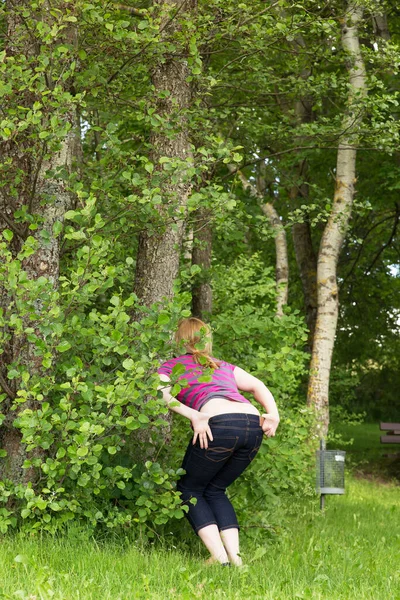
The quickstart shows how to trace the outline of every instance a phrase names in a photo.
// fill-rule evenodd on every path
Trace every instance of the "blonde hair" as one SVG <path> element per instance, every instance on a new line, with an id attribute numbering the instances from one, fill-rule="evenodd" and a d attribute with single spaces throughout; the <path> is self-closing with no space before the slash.
<path id="1" fill-rule="evenodd" d="M 209 326 L 198 318 L 190 317 L 179 320 L 178 328 L 175 334 L 175 340 L 179 347 L 183 347 L 192 354 L 195 362 L 200 365 L 218 369 L 218 362 L 212 358 L 212 348 L 211 331 Z M 200 344 L 200 348 L 196 347 Z"/>

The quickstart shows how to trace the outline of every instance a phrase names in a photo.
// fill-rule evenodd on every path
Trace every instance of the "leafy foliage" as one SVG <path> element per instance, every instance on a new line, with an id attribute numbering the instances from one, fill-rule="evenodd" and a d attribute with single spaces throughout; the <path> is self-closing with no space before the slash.
<path id="1" fill-rule="evenodd" d="M 285 494 L 310 493 L 310 418 L 299 387 L 306 374 L 307 357 L 302 348 L 306 339 L 299 282 L 292 257 L 291 306 L 280 320 L 275 317 L 273 238 L 258 201 L 245 193 L 227 165 L 239 165 L 248 179 L 256 181 L 260 161 L 265 166 L 263 195 L 277 206 L 286 226 L 309 219 L 315 248 L 330 210 L 335 150 L 347 94 L 345 58 L 339 48 L 341 1 L 321 7 L 312 2 L 266 2 L 200 1 L 195 18 L 184 10 L 169 14 L 169 7 L 145 2 L 142 8 L 93 1 L 55 2 L 43 19 L 44 2 L 33 1 L 1 5 L 0 94 L 2 98 L 0 188 L 11 208 L 0 236 L 0 352 L 11 342 L 30 351 L 5 364 L 6 383 L 18 390 L 10 402 L 2 390 L 0 422 L 19 431 L 26 451 L 25 472 L 39 474 L 35 484 L 4 479 L 0 484 L 0 531 L 13 527 L 54 532 L 72 519 L 85 521 L 90 528 L 131 526 L 148 532 L 184 515 L 175 487 L 186 432 L 184 423 L 175 424 L 171 441 L 155 369 L 171 352 L 170 335 L 180 317 L 188 314 L 190 287 L 197 270 L 183 265 L 173 300 L 144 309 L 132 293 L 138 234 L 143 228 L 154 235 L 176 226 L 177 219 L 185 218 L 187 229 L 196 231 L 198 207 L 207 210 L 214 225 L 214 263 L 211 275 L 215 298 L 213 321 L 215 354 L 250 371 L 267 383 L 282 409 L 281 435 L 265 444 L 253 467 L 233 490 L 248 519 L 261 518 L 264 500 L 277 503 Z M 398 146 L 398 83 L 394 75 L 400 61 L 397 34 L 386 44 L 371 30 L 372 16 L 382 3 L 367 1 L 363 50 L 368 68 L 370 90 L 361 140 L 366 153 L 359 152 L 360 195 L 341 269 L 343 307 L 332 389 L 333 403 L 362 410 L 367 397 L 369 414 L 375 416 L 383 394 L 394 407 L 398 365 L 398 302 L 393 293 L 399 276 L 395 270 L 398 174 L 394 153 Z M 55 155 L 72 132 L 71 115 L 78 113 L 82 153 L 76 155 L 73 172 L 46 173 L 45 180 L 61 180 L 72 197 L 70 209 L 51 227 L 31 208 L 42 163 Z M 186 56 L 195 98 L 185 114 L 173 109 L 168 122 L 155 108 L 168 92 L 155 92 L 151 74 L 158 64 Z M 184 120 L 191 136 L 193 159 L 179 160 L 165 156 L 154 162 L 152 134 L 178 135 Z M 27 274 L 28 259 L 56 238 L 61 241 L 60 274 L 57 281 Z M 161 192 L 164 183 L 184 178 L 193 184 L 186 211 L 177 213 L 177 200 Z M 312 105 L 310 120 L 298 124 L 293 106 L 304 97 Z M 309 199 L 292 203 L 291 188 L 307 183 Z M 18 17 L 11 48 L 6 33 L 11 8 Z M 309 174 L 298 176 L 298 163 L 307 159 Z M 56 207 L 56 199 L 50 193 L 41 198 L 42 204 Z M 390 224 L 383 201 L 373 189 L 393 205 Z M 381 311 L 382 293 L 390 309 Z M 2 466 L 11 458 L 0 450 Z M 364 277 L 353 275 L 361 263 Z M 370 172 L 379 173 L 371 186 Z"/>

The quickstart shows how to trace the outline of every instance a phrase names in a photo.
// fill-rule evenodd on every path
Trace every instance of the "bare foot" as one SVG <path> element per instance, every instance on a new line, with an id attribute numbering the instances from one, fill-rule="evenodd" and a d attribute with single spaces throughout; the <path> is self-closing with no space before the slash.
<path id="1" fill-rule="evenodd" d="M 225 563 L 221 563 L 218 560 L 211 556 L 206 560 L 204 562 L 205 566 L 209 566 L 218 564 L 229 565 L 231 564 L 229 562 Z"/>
<path id="2" fill-rule="evenodd" d="M 243 562 L 241 558 L 238 555 L 233 561 L 231 558 L 231 563 L 232 565 L 237 567 L 241 567 L 243 566 Z"/>

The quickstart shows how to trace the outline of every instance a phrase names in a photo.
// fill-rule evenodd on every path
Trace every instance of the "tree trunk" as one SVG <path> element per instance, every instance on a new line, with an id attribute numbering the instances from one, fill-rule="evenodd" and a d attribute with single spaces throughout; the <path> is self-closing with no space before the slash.
<path id="1" fill-rule="evenodd" d="M 72 126 L 58 149 L 48 149 L 46 141 L 23 132 L 1 144 L 1 154 L 8 167 L 0 196 L 0 231 L 9 228 L 15 234 L 10 246 L 14 260 L 28 234 L 38 242 L 37 250 L 22 261 L 22 268 L 30 280 L 34 281 L 41 277 L 48 279 L 54 288 L 58 288 L 59 272 L 60 238 L 54 234 L 53 227 L 56 222 L 63 222 L 65 212 L 70 208 L 71 199 L 66 183 L 58 171 L 62 169 L 70 170 L 80 144 L 78 136 L 76 110 L 72 104 L 70 108 L 62 106 L 62 121 Z M 14 420 L 20 414 L 18 410 L 12 411 L 11 407 L 20 383 L 18 379 L 7 379 L 8 366 L 12 363 L 23 365 L 32 378 L 46 373 L 42 363 L 43 356 L 37 352 L 36 344 L 32 343 L 25 334 L 14 334 L 12 327 L 5 326 L 6 341 L 0 367 L 0 386 L 6 395 L 3 405 L 3 411 L 6 416 L 0 431 L 0 445 L 8 454 L 0 463 L 0 479 L 9 478 L 16 484 L 34 480 L 33 470 L 21 468 L 25 460 L 41 454 L 41 449 L 36 449 L 28 455 L 19 430 L 14 427 Z M 15 2 L 8 7 L 8 35 L 9 45 L 6 49 L 6 57 L 13 55 L 17 61 L 23 56 L 32 56 L 41 51 L 40 46 L 34 44 L 24 28 L 24 21 L 19 12 L 25 2 Z M 41 101 L 41 92 L 21 91 L 11 98 L 20 105 L 31 108 L 33 103 Z M 24 207 L 29 215 L 35 215 L 38 225 L 37 229 L 30 231 L 26 225 L 16 222 L 14 213 Z M 0 286 L 0 300 L 6 319 L 13 298 L 9 291 Z M 32 328 L 39 338 L 44 339 L 33 315 L 22 316 L 25 325 Z M 76 40 L 76 30 L 71 26 L 62 33 L 68 42 L 74 44 Z M 50 107 L 51 115 L 43 108 L 42 124 L 46 126 L 55 111 Z M 38 299 L 35 303 L 35 313 L 39 320 L 43 305 Z M 22 404 L 20 410 L 36 407 L 29 401 Z M 44 21 L 51 18 L 44 8 L 40 18 Z M 52 89 L 50 78 L 45 78 L 49 93 Z M 15 191 L 16 180 L 18 184 Z"/>
<path id="2" fill-rule="evenodd" d="M 185 170 L 192 162 L 192 155 L 186 113 L 190 106 L 192 95 L 191 84 L 187 82 L 190 72 L 185 55 L 167 53 L 162 58 L 153 73 L 152 79 L 156 101 L 156 113 L 166 124 L 152 131 L 150 142 L 152 147 L 151 160 L 154 165 L 153 183 L 156 187 L 160 187 L 163 200 L 155 226 L 152 231 L 145 230 L 140 234 L 137 258 L 134 290 L 142 303 L 148 306 L 163 299 L 173 297 L 173 284 L 179 272 L 179 263 L 187 201 L 191 188 L 190 176 L 185 175 Z M 181 161 L 180 172 L 174 172 L 172 177 L 166 178 L 159 161 L 162 156 Z M 178 29 L 177 20 L 169 17 L 165 21 L 164 36 L 172 36 Z M 177 3 L 173 0 L 155 0 L 154 5 L 175 7 Z M 190 0 L 186 5 L 186 9 L 194 12 L 197 0 Z M 168 126 L 175 129 L 173 133 L 167 131 Z M 158 177 L 156 184 L 154 177 Z"/>
<path id="3" fill-rule="evenodd" d="M 200 209 L 197 213 L 197 218 L 195 222 L 194 243 L 192 253 L 192 264 L 200 267 L 202 271 L 192 289 L 192 315 L 203 320 L 208 318 L 212 311 L 212 289 L 209 280 L 209 270 L 211 266 L 212 248 L 212 230 L 210 221 L 211 217 L 207 211 Z"/>
<path id="4" fill-rule="evenodd" d="M 261 209 L 267 217 L 274 232 L 275 236 L 276 264 L 276 279 L 277 303 L 276 316 L 281 317 L 283 314 L 283 307 L 287 304 L 288 296 L 288 290 L 289 268 L 286 232 L 282 222 L 277 212 L 272 203 L 264 203 L 264 193 L 251 183 L 239 169 L 237 172 L 235 167 L 228 165 L 232 172 L 236 172 L 240 179 L 244 189 L 249 191 L 251 195 L 257 198 L 260 202 Z M 258 178 L 260 182 L 263 177 Z M 261 184 L 261 188 L 266 187 Z"/>
<path id="5" fill-rule="evenodd" d="M 295 223 L 292 228 L 292 234 L 296 260 L 298 267 L 302 285 L 304 299 L 307 329 L 309 330 L 306 350 L 311 353 L 313 345 L 315 330 L 317 311 L 317 258 L 314 249 L 311 234 L 310 222 L 306 221 L 302 223 Z"/>
<path id="6" fill-rule="evenodd" d="M 313 344 L 317 312 L 317 258 L 314 250 L 310 225 L 306 219 L 303 223 L 295 223 L 292 228 L 292 235 L 296 261 L 299 271 L 303 292 L 307 327 L 309 331 L 307 345 L 306 349 L 311 353 Z M 292 186 L 289 193 L 292 206 L 297 206 L 299 198 L 303 204 L 307 204 L 309 199 L 309 187 L 305 180 L 307 176 L 308 168 L 308 161 L 305 159 L 298 163 L 296 169 L 298 178 L 303 180 L 297 184 Z M 304 98 L 295 102 L 295 112 L 297 123 L 300 124 L 306 123 L 311 121 L 311 116 L 312 106 L 309 98 Z M 302 79 L 306 80 L 310 74 L 310 69 L 304 69 L 301 75 Z M 304 46 L 302 38 L 296 42 Z M 298 144 L 301 145 L 301 139 Z"/>
<path id="7" fill-rule="evenodd" d="M 390 34 L 388 26 L 387 18 L 387 14 L 374 14 L 372 18 L 373 22 L 374 33 L 386 41 L 390 41 Z"/>
<path id="8" fill-rule="evenodd" d="M 262 209 L 264 213 L 268 218 L 275 235 L 276 263 L 276 277 L 277 303 L 276 316 L 280 317 L 283 316 L 283 307 L 287 305 L 288 297 L 288 290 L 289 268 L 286 233 L 281 220 L 277 212 L 272 203 L 262 203 Z"/>
<path id="9" fill-rule="evenodd" d="M 329 423 L 329 382 L 332 356 L 338 316 L 338 306 L 337 261 L 346 233 L 351 212 L 356 178 L 356 154 L 358 129 L 362 120 L 362 105 L 367 91 L 365 69 L 359 45 L 358 28 L 363 16 L 363 8 L 350 2 L 347 8 L 342 29 L 342 44 L 347 56 L 347 66 L 349 77 L 349 88 L 348 105 L 343 121 L 342 134 L 339 141 L 337 160 L 335 188 L 332 211 L 322 237 L 319 251 L 317 272 L 318 308 L 308 393 L 308 405 L 315 407 L 317 420 L 316 431 L 319 437 L 326 437 Z"/>

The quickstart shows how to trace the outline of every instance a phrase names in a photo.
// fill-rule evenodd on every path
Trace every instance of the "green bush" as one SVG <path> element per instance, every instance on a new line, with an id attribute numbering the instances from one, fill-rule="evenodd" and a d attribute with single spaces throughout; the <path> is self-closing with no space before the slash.
<path id="1" fill-rule="evenodd" d="M 92 214 L 86 229 L 81 225 L 86 240 L 78 249 L 74 260 L 66 266 L 57 289 L 45 278 L 29 279 L 23 267 L 23 260 L 35 250 L 36 241 L 29 237 L 16 258 L 9 252 L 7 240 L 1 244 L 0 284 L 9 291 L 10 304 L 1 317 L 3 348 L 11 335 L 23 345 L 29 340 L 30 356 L 23 353 L 8 366 L 8 379 L 18 381 L 16 398 L 1 418 L 15 414 L 13 425 L 20 431 L 27 452 L 23 469 L 38 474 L 27 483 L 4 476 L 0 484 L 0 531 L 16 526 L 31 531 L 40 529 L 53 532 L 71 521 L 79 521 L 92 528 L 132 527 L 151 537 L 154 528 L 183 517 L 184 513 L 175 484 L 182 471 L 179 467 L 186 443 L 187 422 L 178 424 L 179 435 L 171 441 L 166 408 L 158 391 L 159 380 L 156 370 L 160 362 L 171 356 L 171 333 L 180 317 L 189 315 L 190 293 L 176 290 L 175 299 L 160 306 L 140 307 L 134 294 L 126 292 L 130 260 L 118 263 L 109 240 L 99 234 Z M 215 274 L 216 315 L 213 319 L 216 355 L 243 367 L 265 381 L 275 395 L 282 414 L 282 423 L 279 436 L 265 444 L 254 468 L 242 478 L 235 491 L 245 511 L 255 499 L 270 498 L 302 488 L 307 477 L 307 427 L 305 415 L 297 408 L 296 387 L 304 368 L 305 356 L 301 349 L 305 336 L 304 327 L 297 314 L 288 311 L 281 320 L 273 316 L 274 283 L 269 271 L 263 268 L 259 258 L 254 257 Z M 6 474 L 9 457 L 3 449 L 0 468 Z M 186 287 L 192 276 L 190 272 L 181 274 Z M 66 226 L 67 237 L 74 233 L 73 226 Z"/>
<path id="2" fill-rule="evenodd" d="M 4 505 L 0 517 L 0 529 L 4 532 L 9 526 L 53 531 L 72 519 L 81 519 L 91 526 L 103 525 L 109 528 L 131 523 L 164 523 L 168 518 L 183 516 L 178 495 L 174 490 L 174 483 L 179 476 L 179 470 L 161 466 L 151 460 L 150 444 L 155 448 L 163 444 L 168 426 L 165 417 L 167 410 L 157 390 L 159 380 L 156 369 L 169 352 L 170 332 L 180 317 L 189 314 L 185 309 L 190 297 L 177 293 L 173 302 L 145 309 L 139 306 L 134 295 L 115 291 L 123 281 L 124 265 L 115 268 L 109 261 L 109 241 L 93 234 L 88 243 L 78 248 L 76 259 L 60 279 L 61 283 L 58 291 L 47 278 L 29 279 L 23 268 L 23 259 L 35 250 L 35 240 L 29 238 L 17 257 L 13 258 L 5 241 L 1 245 L 0 284 L 8 290 L 11 301 L 1 317 L 3 347 L 11 336 L 23 346 L 29 340 L 30 356 L 23 352 L 8 366 L 8 379 L 18 381 L 16 399 L 5 410 L 21 434 L 27 457 L 22 468 L 37 472 L 31 483 L 18 482 L 4 475 L 0 485 L 0 500 Z M 2 449 L 0 469 L 7 474 L 9 458 Z"/>

